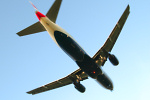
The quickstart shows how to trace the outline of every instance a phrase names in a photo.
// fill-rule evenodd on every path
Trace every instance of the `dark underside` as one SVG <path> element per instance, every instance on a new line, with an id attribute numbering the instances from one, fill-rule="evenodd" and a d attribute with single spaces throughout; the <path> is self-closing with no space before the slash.
<path id="1" fill-rule="evenodd" d="M 99 67 L 89 55 L 85 53 L 85 52 L 72 38 L 61 32 L 57 31 L 56 32 L 55 30 L 54 35 L 58 44 L 63 50 L 64 51 L 73 59 L 74 59 L 79 67 L 91 77 L 94 78 L 98 77 L 97 76 L 97 75 L 102 73 L 101 69 Z"/>

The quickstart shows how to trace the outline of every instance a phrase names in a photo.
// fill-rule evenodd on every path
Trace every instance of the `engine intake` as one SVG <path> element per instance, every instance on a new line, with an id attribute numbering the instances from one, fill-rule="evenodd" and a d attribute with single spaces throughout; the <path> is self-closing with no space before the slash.
<path id="1" fill-rule="evenodd" d="M 119 63 L 118 59 L 114 56 L 116 55 L 110 54 L 108 54 L 109 61 L 115 66 L 117 66 Z"/>

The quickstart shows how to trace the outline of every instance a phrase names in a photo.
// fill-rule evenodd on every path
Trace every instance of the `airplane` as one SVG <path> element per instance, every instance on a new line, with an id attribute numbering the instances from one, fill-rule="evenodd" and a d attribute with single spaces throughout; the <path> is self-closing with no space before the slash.
<path id="1" fill-rule="evenodd" d="M 85 88 L 81 83 L 81 81 L 88 79 L 88 77 L 90 77 L 95 80 L 99 83 L 105 88 L 109 90 L 113 90 L 113 84 L 109 77 L 105 74 L 102 68 L 107 60 L 107 58 L 109 59 L 111 63 L 116 67 L 119 63 L 118 59 L 114 55 L 110 53 L 127 19 L 130 12 L 130 6 L 128 5 L 124 12 L 112 31 L 108 38 L 104 44 L 93 57 L 90 57 L 81 47 L 73 38 L 72 36 L 59 26 L 56 23 L 57 16 L 62 2 L 62 0 L 55 0 L 52 6 L 46 15 L 43 14 L 31 3 L 35 9 L 35 13 L 39 21 L 32 25 L 17 33 L 17 35 L 22 36 L 23 36 L 40 32 L 47 31 L 56 44 L 68 55 L 72 58 L 79 67 L 79 69 L 78 69 L 67 76 L 65 77 L 37 88 L 32 90 L 26 93 L 31 94 L 33 94 L 32 95 L 44 92 L 50 90 L 54 89 L 71 84 L 74 84 L 75 88 L 80 92 L 83 93 L 85 92 Z"/>

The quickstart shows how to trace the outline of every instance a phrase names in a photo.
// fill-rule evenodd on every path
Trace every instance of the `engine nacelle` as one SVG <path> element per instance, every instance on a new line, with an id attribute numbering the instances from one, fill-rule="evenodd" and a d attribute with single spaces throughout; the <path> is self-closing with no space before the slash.
<path id="1" fill-rule="evenodd" d="M 75 82 L 74 85 L 77 90 L 82 93 L 86 92 L 85 91 L 85 87 L 81 84 L 79 83 L 81 82 Z"/>
<path id="2" fill-rule="evenodd" d="M 115 66 L 117 66 L 119 63 L 118 59 L 114 56 L 116 55 L 110 54 L 108 54 L 109 61 Z"/>

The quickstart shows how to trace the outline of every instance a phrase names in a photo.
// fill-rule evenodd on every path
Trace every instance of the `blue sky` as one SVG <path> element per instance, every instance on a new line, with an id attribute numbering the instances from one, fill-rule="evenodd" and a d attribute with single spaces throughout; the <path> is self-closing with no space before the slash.
<path id="1" fill-rule="evenodd" d="M 38 33 L 36 34 L 23 37 L 20 37 L 16 35 L 17 32 L 38 21 L 34 13 L 34 10 L 28 1 L 28 0 L 7 0 L 1 1 L 0 8 L 1 15 L 0 17 L 1 21 L 0 28 L 1 29 L 0 36 L 0 81 L 0 100 L 5 100 L 61 100 L 59 99 L 72 100 L 82 99 L 89 100 L 95 99 L 112 100 L 149 100 L 150 86 L 150 58 L 150 48 L 149 44 L 150 32 L 150 0 L 143 0 L 123 0 L 125 1 L 115 0 L 112 1 L 108 0 L 63 0 L 62 4 L 57 20 L 57 24 L 64 28 L 67 32 L 71 34 L 90 56 L 93 56 L 99 49 L 103 44 L 111 32 L 120 17 L 128 4 L 130 5 L 130 14 L 122 31 L 112 51 L 112 53 L 116 55 L 120 62 L 120 63 L 117 67 L 112 65 L 108 60 L 103 68 L 103 69 L 112 80 L 114 85 L 114 91 L 112 92 L 103 88 L 92 79 L 86 80 L 81 83 L 86 87 L 86 91 L 84 94 L 80 93 L 75 89 L 73 85 L 66 86 L 58 89 L 39 94 L 33 96 L 25 93 L 28 91 L 43 85 L 61 78 L 69 74 L 75 70 L 79 67 L 54 43 L 50 37 L 47 32 Z M 54 1 L 55 0 L 32 0 L 35 6 L 44 14 L 46 13 Z"/>

